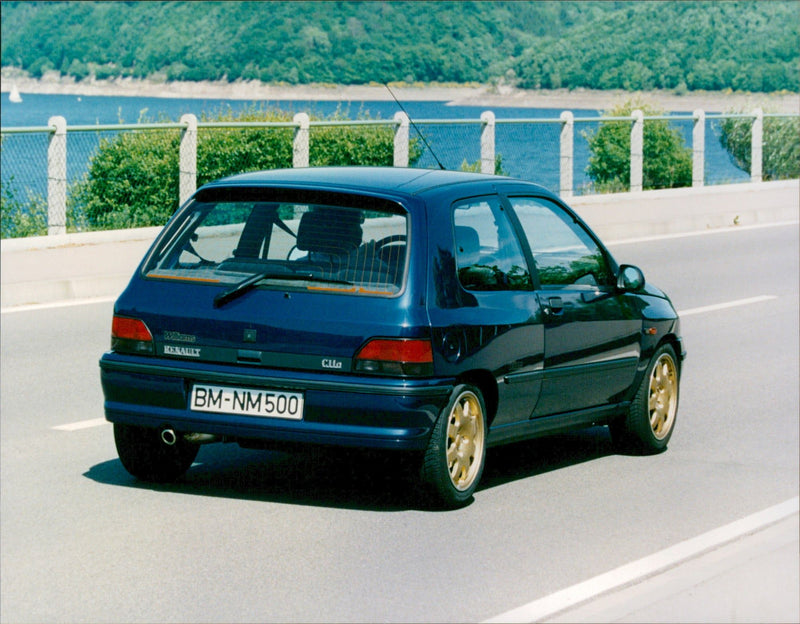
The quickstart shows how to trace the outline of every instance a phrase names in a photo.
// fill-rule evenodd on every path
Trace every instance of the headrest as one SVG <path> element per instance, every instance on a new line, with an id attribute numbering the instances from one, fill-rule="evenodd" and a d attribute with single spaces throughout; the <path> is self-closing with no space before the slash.
<path id="1" fill-rule="evenodd" d="M 360 213 L 350 210 L 322 209 L 304 213 L 301 218 L 297 235 L 297 248 L 302 251 L 317 252 L 340 255 L 349 253 L 357 248 L 361 244 L 363 232 L 360 223 Z"/>
<path id="2" fill-rule="evenodd" d="M 480 244 L 478 232 L 473 228 L 465 226 L 455 226 L 455 233 L 457 264 L 459 267 L 470 266 L 478 262 L 480 251 Z"/>

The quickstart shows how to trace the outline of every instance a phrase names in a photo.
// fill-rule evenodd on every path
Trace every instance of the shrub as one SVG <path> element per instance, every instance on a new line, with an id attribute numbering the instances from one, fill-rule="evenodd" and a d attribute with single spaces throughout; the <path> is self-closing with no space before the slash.
<path id="1" fill-rule="evenodd" d="M 692 151 L 686 145 L 679 131 L 669 127 L 667 120 L 645 120 L 643 131 L 643 189 L 651 189 L 690 186 L 692 181 Z M 595 186 L 595 190 L 602 192 L 626 191 L 629 187 L 630 175 L 630 138 L 631 122 L 623 121 L 602 121 L 597 131 L 582 133 L 588 142 L 591 154 L 587 171 Z M 642 110 L 645 116 L 658 116 L 664 113 L 647 104 L 633 100 L 606 111 L 605 116 L 629 117 L 635 109 Z"/>
<path id="2" fill-rule="evenodd" d="M 216 179 L 242 172 L 291 167 L 293 150 L 293 128 L 202 128 L 198 130 L 197 159 L 197 180 L 198 186 Z M 264 111 L 252 107 L 236 114 L 230 109 L 211 115 L 205 114 L 200 117 L 202 122 L 292 122 L 291 113 L 276 110 Z M 175 204 L 176 209 L 178 198 L 176 185 Z M 177 155 L 175 163 L 177 169 Z"/>
<path id="3" fill-rule="evenodd" d="M 460 166 L 460 170 L 466 172 L 480 173 L 482 163 L 480 159 L 470 164 L 465 158 Z M 494 174 L 500 176 L 508 176 L 509 174 L 503 166 L 502 158 L 502 154 L 495 154 L 495 163 Z"/>
<path id="4" fill-rule="evenodd" d="M 98 150 L 91 159 L 86 179 L 77 185 L 73 192 L 76 204 L 81 206 L 90 225 L 96 229 L 116 229 L 164 224 L 178 206 L 179 181 L 178 161 L 180 136 L 177 130 L 137 130 L 118 134 L 114 138 L 101 140 Z"/>
<path id="5" fill-rule="evenodd" d="M 37 194 L 30 193 L 26 201 L 19 199 L 13 191 L 13 176 L 2 188 L 0 192 L 0 237 L 4 239 L 11 238 L 43 235 L 47 234 L 47 217 L 48 212 L 46 199 Z"/>
<path id="6" fill-rule="evenodd" d="M 800 118 L 765 117 L 763 121 L 762 154 L 762 179 L 766 181 L 796 178 L 800 177 Z M 736 166 L 746 172 L 751 172 L 751 133 L 753 120 L 741 117 L 723 119 L 720 130 L 720 142 L 727 151 Z"/>
<path id="7" fill-rule="evenodd" d="M 163 225 L 179 206 L 179 157 L 180 133 L 176 130 L 138 130 L 121 133 L 111 139 L 103 140 L 91 160 L 86 178 L 74 188 L 75 204 L 81 208 L 92 227 L 102 229 Z M 238 173 L 292 166 L 294 129 L 290 127 L 246 128 L 200 128 L 198 132 L 197 157 L 197 185 Z M 310 165 L 392 165 L 394 149 L 394 127 L 389 124 L 364 126 L 337 126 L 312 128 L 310 136 Z M 291 122 L 292 114 L 277 110 L 264 111 L 253 107 L 237 114 L 230 110 L 202 116 L 202 122 Z M 411 139 L 409 149 L 410 164 L 416 163 L 423 152 L 417 140 Z"/>
<path id="8" fill-rule="evenodd" d="M 353 165 L 376 166 L 392 166 L 394 158 L 394 125 L 378 125 L 376 126 L 324 126 L 311 129 L 310 140 L 310 166 L 346 166 Z M 409 164 L 413 166 L 418 162 L 423 152 L 420 139 L 411 137 L 409 141 Z M 338 111 L 328 118 L 332 121 L 345 121 L 345 115 Z M 360 114 L 357 119 L 364 120 L 370 119 L 367 115 Z"/>

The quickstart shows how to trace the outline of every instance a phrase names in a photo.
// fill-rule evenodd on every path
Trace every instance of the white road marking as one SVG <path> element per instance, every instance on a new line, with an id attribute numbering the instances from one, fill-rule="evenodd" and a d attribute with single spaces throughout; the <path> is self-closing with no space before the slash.
<path id="1" fill-rule="evenodd" d="M 716 311 L 739 306 L 754 304 L 775 299 L 778 297 L 771 295 L 760 296 L 743 299 L 717 304 L 688 309 L 679 312 L 679 317 L 684 317 L 703 313 Z M 95 419 L 57 426 L 52 428 L 61 431 L 76 431 L 103 425 L 108 423 L 104 418 Z"/>
<path id="2" fill-rule="evenodd" d="M 777 296 L 769 295 L 763 295 L 754 297 L 736 300 L 723 303 L 710 305 L 683 310 L 678 312 L 679 316 L 683 317 L 715 311 L 772 300 L 777 298 Z"/>
<path id="3" fill-rule="evenodd" d="M 606 246 L 611 246 L 673 239 L 729 233 L 791 225 L 796 225 L 800 222 L 796 221 L 783 221 L 771 223 L 756 224 L 745 226 L 733 226 L 686 232 L 682 232 L 670 234 L 662 234 L 608 241 L 606 242 Z"/>
<path id="4" fill-rule="evenodd" d="M 779 504 L 675 545 L 653 554 L 544 597 L 491 618 L 485 622 L 537 622 L 550 618 L 560 612 L 613 590 L 645 580 L 713 549 L 762 529 L 800 511 L 800 498 L 796 497 Z"/>
<path id="5" fill-rule="evenodd" d="M 86 305 L 114 302 L 118 296 L 106 296 L 108 297 L 87 298 L 83 299 L 65 300 L 48 303 L 23 305 L 7 307 L 0 309 L 0 313 L 4 314 L 18 312 L 26 312 L 40 310 Z"/>
<path id="6" fill-rule="evenodd" d="M 112 424 L 103 418 L 97 418 L 56 426 L 52 429 L 63 431 L 76 431 L 110 424 Z"/>
<path id="7" fill-rule="evenodd" d="M 668 234 L 653 235 L 643 237 L 606 241 L 606 246 L 611 246 L 673 239 L 720 234 L 791 225 L 798 225 L 799 221 L 783 221 L 771 223 L 757 224 L 745 226 L 733 226 L 697 231 Z M 5 314 L 9 313 L 30 311 L 54 308 L 84 305 L 115 301 L 118 296 L 109 296 L 87 299 L 66 300 L 48 303 L 13 306 L 0 309 L 0 313 Z"/>

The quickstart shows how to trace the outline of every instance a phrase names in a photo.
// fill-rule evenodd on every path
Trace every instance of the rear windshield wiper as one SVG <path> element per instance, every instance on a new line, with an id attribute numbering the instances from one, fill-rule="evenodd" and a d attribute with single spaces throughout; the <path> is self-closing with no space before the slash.
<path id="1" fill-rule="evenodd" d="M 261 272 L 250 276 L 227 290 L 214 296 L 213 307 L 218 308 L 251 290 L 260 281 L 273 275 L 273 271 Z"/>
<path id="2" fill-rule="evenodd" d="M 228 290 L 216 295 L 213 301 L 214 308 L 218 308 L 246 293 L 251 290 L 260 282 L 266 279 L 310 281 L 346 285 L 351 286 L 353 283 L 345 280 L 334 279 L 315 276 L 312 274 L 287 273 L 277 272 L 272 270 L 258 273 L 240 282 Z"/>

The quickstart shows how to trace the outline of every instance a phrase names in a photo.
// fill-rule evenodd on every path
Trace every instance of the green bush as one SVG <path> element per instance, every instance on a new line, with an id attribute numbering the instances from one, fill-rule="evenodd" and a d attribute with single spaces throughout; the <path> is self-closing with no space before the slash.
<path id="1" fill-rule="evenodd" d="M 667 120 L 645 120 L 643 131 L 643 189 L 671 188 L 690 186 L 692 181 L 692 151 L 686 145 L 679 131 L 669 127 Z M 628 190 L 630 179 L 630 142 L 631 122 L 623 121 L 601 121 L 597 132 L 584 132 L 583 136 L 587 139 L 591 153 L 587 172 L 594 184 L 596 192 L 619 192 Z M 640 101 L 632 100 L 605 112 L 604 116 L 629 117 L 635 109 L 641 110 L 645 117 L 664 115 L 662 111 Z"/>
<path id="2" fill-rule="evenodd" d="M 179 206 L 179 155 L 180 133 L 176 130 L 139 130 L 117 134 L 113 139 L 103 140 L 91 161 L 86 178 L 73 189 L 75 205 L 81 208 L 92 229 L 111 229 L 163 225 Z M 200 128 L 198 132 L 197 155 L 197 185 L 241 172 L 292 167 L 294 128 L 273 128 Z M 326 126 L 312 128 L 310 134 L 310 165 L 392 165 L 394 149 L 394 127 L 389 124 L 369 126 Z M 278 110 L 264 111 L 252 107 L 242 112 L 222 111 L 214 115 L 202 115 L 202 122 L 291 122 L 292 114 Z M 411 139 L 409 148 L 411 164 L 416 163 L 423 152 L 416 139 Z"/>
<path id="3" fill-rule="evenodd" d="M 481 159 L 471 163 L 464 159 L 460 167 L 461 171 L 466 172 L 481 173 Z M 494 175 L 503 176 L 508 176 L 509 174 L 503 166 L 502 158 L 502 154 L 496 154 L 495 159 Z"/>
<path id="4" fill-rule="evenodd" d="M 800 177 L 800 117 L 766 117 L 763 121 L 762 154 L 762 179 L 766 181 L 796 178 Z M 751 173 L 751 133 L 753 120 L 749 118 L 736 117 L 724 119 L 721 125 L 720 142 L 729 153 L 736 166 L 746 172 Z"/>
<path id="5" fill-rule="evenodd" d="M 19 199 L 13 191 L 13 176 L 2 188 L 0 192 L 0 237 L 4 239 L 22 237 L 43 235 L 47 234 L 47 218 L 48 212 L 46 199 L 39 195 L 30 193 L 26 201 Z"/>
<path id="6" fill-rule="evenodd" d="M 137 130 L 121 133 L 110 139 L 103 139 L 91 160 L 86 179 L 73 189 L 74 200 L 82 208 L 92 229 L 117 229 L 164 224 L 177 207 L 179 191 L 178 157 L 180 136 L 178 130 Z"/>
<path id="7" fill-rule="evenodd" d="M 217 179 L 242 172 L 291 167 L 292 161 L 294 128 L 202 128 L 198 130 L 197 159 L 197 180 L 198 186 Z M 291 113 L 276 110 L 264 111 L 252 107 L 236 114 L 230 109 L 213 114 L 203 114 L 200 122 L 292 122 Z M 177 208 L 177 184 L 173 207 Z M 177 151 L 175 165 L 177 172 Z"/>
<path id="8" fill-rule="evenodd" d="M 374 166 L 392 166 L 394 159 L 394 137 L 395 127 L 391 125 L 380 125 L 376 126 L 323 126 L 310 129 L 310 166 L 347 166 L 351 165 Z M 409 141 L 409 164 L 412 166 L 418 162 L 424 150 L 419 139 L 412 137 Z M 329 117 L 330 121 L 346 121 L 345 115 L 338 111 Z M 360 113 L 358 120 L 369 120 L 369 116 Z"/>

